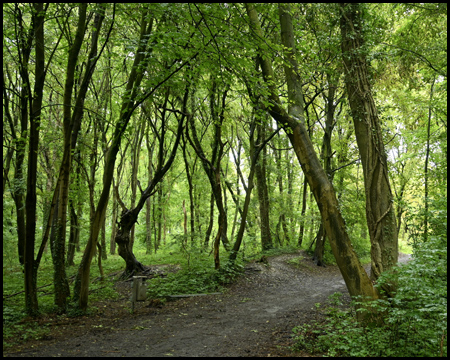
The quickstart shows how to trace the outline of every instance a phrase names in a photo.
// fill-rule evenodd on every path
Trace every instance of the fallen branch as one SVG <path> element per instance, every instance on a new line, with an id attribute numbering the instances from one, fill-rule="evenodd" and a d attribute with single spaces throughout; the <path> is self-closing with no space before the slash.
<path id="1" fill-rule="evenodd" d="M 215 295 L 222 295 L 222 293 L 220 292 L 214 292 L 216 293 L 211 293 L 193 294 L 189 294 L 173 295 L 169 295 L 166 297 L 171 298 L 181 298 L 194 297 L 198 296 Z"/>
<path id="2" fill-rule="evenodd" d="M 23 290 L 16 293 L 11 294 L 3 297 L 4 299 L 15 296 L 21 294 L 25 292 L 25 290 Z M 39 287 L 36 288 L 36 290 L 43 289 L 41 288 L 47 287 L 51 285 L 53 285 L 53 283 L 51 283 L 49 284 L 43 285 Z M 69 280 L 73 280 L 75 278 L 75 274 L 68 279 Z"/>

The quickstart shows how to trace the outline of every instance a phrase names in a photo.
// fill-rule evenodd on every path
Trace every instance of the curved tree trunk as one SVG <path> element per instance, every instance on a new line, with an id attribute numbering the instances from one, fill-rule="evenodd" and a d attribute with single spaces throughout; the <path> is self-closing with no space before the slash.
<path id="1" fill-rule="evenodd" d="M 371 299 L 377 298 L 378 295 L 352 247 L 339 206 L 334 189 L 321 165 L 307 132 L 303 115 L 303 102 L 300 77 L 298 77 L 297 64 L 292 53 L 295 43 L 293 34 L 292 21 L 289 11 L 285 6 L 280 5 L 280 12 L 281 34 L 283 43 L 287 48 L 286 55 L 293 67 L 286 66 L 285 70 L 289 92 L 289 101 L 296 105 L 296 109 L 287 114 L 281 103 L 278 94 L 278 90 L 273 82 L 274 74 L 270 60 L 266 57 L 261 56 L 264 52 L 258 44 L 259 59 L 264 77 L 269 93 L 270 106 L 267 110 L 270 114 L 286 131 L 312 191 L 320 211 L 325 229 L 328 235 L 333 253 L 351 296 L 363 295 Z M 258 41 L 264 38 L 256 10 L 253 5 L 245 4 L 252 29 L 256 33 Z"/>
<path id="2" fill-rule="evenodd" d="M 115 241 L 118 246 L 118 253 L 124 260 L 126 264 L 125 272 L 121 275 L 122 280 L 128 278 L 144 270 L 144 266 L 138 261 L 133 253 L 132 248 L 131 238 L 130 237 L 132 228 L 136 222 L 139 211 L 131 210 L 125 211 L 122 215 L 120 221 L 119 229 L 115 237 Z"/>

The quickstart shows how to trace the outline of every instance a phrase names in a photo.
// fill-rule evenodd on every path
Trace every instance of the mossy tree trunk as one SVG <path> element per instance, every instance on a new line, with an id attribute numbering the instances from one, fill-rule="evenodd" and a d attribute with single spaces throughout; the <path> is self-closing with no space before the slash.
<path id="1" fill-rule="evenodd" d="M 345 69 L 345 83 L 354 124 L 355 132 L 363 169 L 366 201 L 366 214 L 371 244 L 371 279 L 376 280 L 382 272 L 397 264 L 398 254 L 398 238 L 395 215 L 393 205 L 393 197 L 388 176 L 387 159 L 380 124 L 376 107 L 372 94 L 362 32 L 363 23 L 362 8 L 360 4 L 354 3 L 340 4 L 341 12 L 340 24 L 342 37 L 341 44 Z"/>

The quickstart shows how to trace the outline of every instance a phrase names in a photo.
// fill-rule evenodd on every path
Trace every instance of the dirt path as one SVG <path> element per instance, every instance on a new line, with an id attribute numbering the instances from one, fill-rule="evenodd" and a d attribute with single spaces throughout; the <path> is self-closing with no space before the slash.
<path id="1" fill-rule="evenodd" d="M 262 263 L 253 263 L 246 265 L 245 275 L 224 294 L 199 297 L 193 297 L 172 302 L 162 307 L 141 303 L 133 316 L 124 310 L 111 316 L 99 315 L 97 319 L 82 318 L 57 324 L 60 336 L 55 333 L 46 340 L 28 344 L 19 353 L 3 354 L 9 356 L 224 356 L 292 356 L 288 348 L 292 327 L 311 321 L 317 316 L 314 303 L 324 303 L 330 295 L 337 291 L 348 294 L 343 280 L 336 266 L 318 267 L 302 252 L 269 258 L 269 267 Z M 293 259 L 300 260 L 294 265 L 287 262 Z"/>

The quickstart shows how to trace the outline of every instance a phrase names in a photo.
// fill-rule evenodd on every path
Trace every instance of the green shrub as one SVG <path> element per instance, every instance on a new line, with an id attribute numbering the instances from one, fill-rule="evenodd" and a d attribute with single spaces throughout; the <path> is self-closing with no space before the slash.
<path id="1" fill-rule="evenodd" d="M 382 321 L 376 325 L 365 326 L 357 322 L 353 309 L 342 311 L 333 307 L 326 307 L 326 321 L 320 324 L 306 325 L 294 328 L 295 345 L 293 349 L 302 349 L 313 352 L 325 352 L 330 356 L 402 356 L 406 357 L 425 356 L 447 356 L 447 254 L 446 237 L 431 236 L 427 242 L 416 245 L 413 260 L 408 264 L 398 267 L 392 272 L 383 274 L 379 279 L 379 286 L 387 282 L 397 284 L 397 291 L 392 298 L 373 301 L 371 305 L 376 312 L 383 315 Z M 340 302 L 335 298 L 335 305 Z M 359 305 L 355 301 L 353 305 Z"/>
<path id="2" fill-rule="evenodd" d="M 148 295 L 152 298 L 160 298 L 171 295 L 208 293 L 222 290 L 223 286 L 231 281 L 243 270 L 243 266 L 237 262 L 233 265 L 228 263 L 223 264 L 219 270 L 212 269 L 210 262 L 198 262 L 190 267 L 174 273 L 170 273 L 165 277 L 152 279 L 148 284 Z"/>

